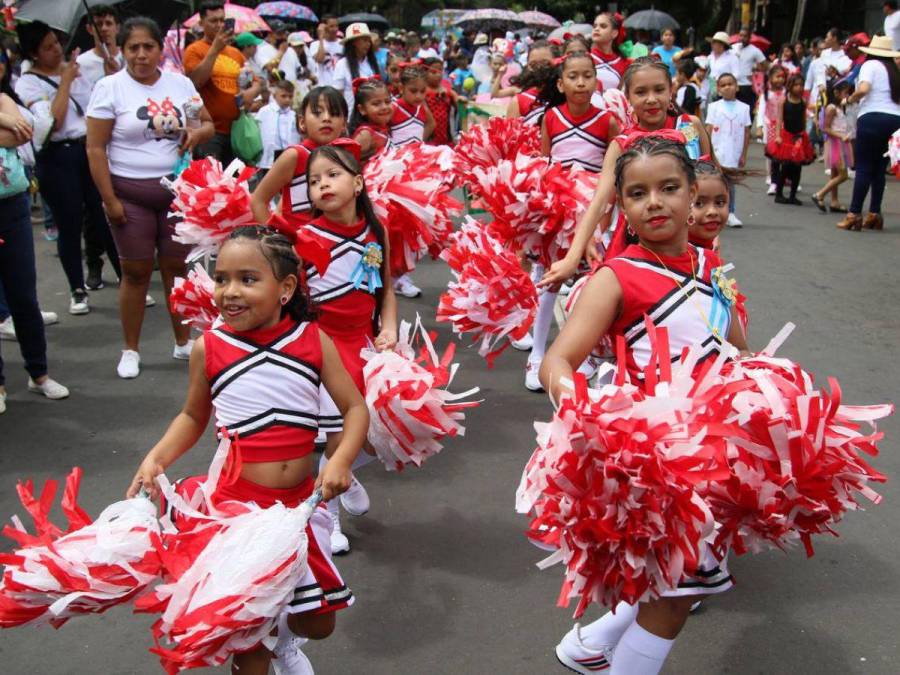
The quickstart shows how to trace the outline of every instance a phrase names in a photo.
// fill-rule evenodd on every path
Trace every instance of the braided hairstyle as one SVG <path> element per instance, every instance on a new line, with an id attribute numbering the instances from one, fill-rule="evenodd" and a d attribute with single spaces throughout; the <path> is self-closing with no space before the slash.
<path id="1" fill-rule="evenodd" d="M 280 281 L 293 274 L 298 280 L 297 288 L 286 304 L 281 307 L 282 317 L 289 315 L 298 322 L 314 320 L 317 314 L 313 303 L 309 296 L 306 284 L 302 282 L 303 276 L 300 267 L 301 262 L 290 240 L 284 235 L 268 227 L 259 225 L 249 225 L 235 228 L 226 241 L 239 240 L 243 239 L 257 242 L 261 253 L 269 263 L 275 278 Z"/>
<path id="2" fill-rule="evenodd" d="M 562 76 L 565 69 L 570 62 L 583 59 L 590 61 L 593 72 L 593 61 L 590 55 L 587 51 L 574 51 L 565 54 L 559 62 L 555 63 L 551 66 L 552 70 L 548 72 L 546 78 L 543 82 L 537 98 L 539 102 L 544 103 L 549 107 L 554 107 L 565 103 L 566 99 L 565 94 L 558 88 L 558 83 Z"/>
<path id="3" fill-rule="evenodd" d="M 683 143 L 667 138 L 655 136 L 651 133 L 637 140 L 617 159 L 615 167 L 615 185 L 617 193 L 621 196 L 623 185 L 624 172 L 628 165 L 637 159 L 658 156 L 669 156 L 675 159 L 681 167 L 687 177 L 689 185 L 694 185 L 697 175 L 694 162 L 690 158 Z"/>
<path id="4" fill-rule="evenodd" d="M 389 89 L 387 83 L 379 79 L 369 79 L 360 85 L 356 91 L 354 105 L 349 124 L 349 134 L 351 137 L 360 126 L 369 121 L 364 113 L 360 112 L 360 106 L 365 105 L 366 102 L 378 92 L 383 90 L 389 93 Z"/>
<path id="5" fill-rule="evenodd" d="M 722 181 L 726 188 L 726 190 L 730 190 L 731 186 L 736 182 L 726 172 L 723 168 L 716 163 L 708 159 L 700 159 L 695 162 L 694 167 L 695 175 L 698 180 L 702 178 L 716 178 Z"/>
<path id="6" fill-rule="evenodd" d="M 563 43 L 563 53 L 567 53 L 581 51 L 590 52 L 591 46 L 589 39 L 580 33 L 576 33 L 569 36 Z"/>

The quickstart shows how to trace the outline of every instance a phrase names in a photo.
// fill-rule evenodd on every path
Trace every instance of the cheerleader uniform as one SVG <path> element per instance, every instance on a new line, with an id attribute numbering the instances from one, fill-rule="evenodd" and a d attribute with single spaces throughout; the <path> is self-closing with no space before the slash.
<path id="1" fill-rule="evenodd" d="M 365 395 L 363 372 L 364 363 L 359 351 L 374 341 L 373 321 L 376 308 L 375 292 L 380 285 L 380 268 L 383 252 L 373 229 L 363 219 L 348 227 L 321 217 L 304 225 L 304 230 L 330 252 L 331 261 L 324 275 L 320 275 L 314 266 L 307 266 L 305 271 L 311 299 L 316 303 L 319 314 L 319 326 L 333 341 L 343 364 L 361 393 Z M 342 430 L 342 419 L 339 411 L 327 391 L 320 388 L 318 428 L 327 433 L 336 433 Z"/>
<path id="2" fill-rule="evenodd" d="M 596 173 L 601 171 L 609 140 L 609 127 L 612 117 L 610 113 L 592 105 L 585 114 L 575 118 L 570 112 L 567 103 L 549 109 L 544 117 L 547 133 L 550 139 L 550 159 L 567 167 L 575 165 Z"/>
<path id="3" fill-rule="evenodd" d="M 537 88 L 531 88 L 516 95 L 516 99 L 520 116 L 526 125 L 533 126 L 540 124 L 541 117 L 545 114 L 546 105 L 538 101 L 537 98 L 539 91 Z"/>
<path id="4" fill-rule="evenodd" d="M 412 108 L 401 99 L 393 102 L 393 115 L 389 125 L 391 142 L 396 146 L 400 146 L 415 142 L 422 142 L 424 138 L 424 131 L 426 120 L 425 109 L 423 105 Z"/>
<path id="5" fill-rule="evenodd" d="M 204 333 L 205 365 L 217 426 L 233 437 L 228 464 L 234 468 L 243 463 L 289 461 L 312 455 L 318 426 L 322 348 L 318 325 L 314 322 L 298 322 L 287 315 L 273 328 L 242 332 L 234 331 L 223 322 Z M 308 567 L 286 609 L 288 613 L 328 613 L 350 606 L 355 599 L 331 560 L 330 540 L 332 521 L 325 508 L 317 508 L 307 525 L 308 545 Z M 311 495 L 315 486 L 311 475 L 297 486 L 283 489 L 264 486 L 240 477 L 230 480 L 222 477 L 211 498 L 214 505 L 226 501 L 254 502 L 265 509 L 279 502 L 294 508 Z M 204 480 L 205 476 L 193 476 L 175 484 L 176 491 L 189 501 Z M 175 525 L 187 525 L 186 520 L 169 506 L 167 510 Z"/>
<path id="6" fill-rule="evenodd" d="M 312 205 L 309 195 L 306 173 L 308 161 L 312 151 L 319 145 L 309 139 L 305 139 L 301 144 L 289 146 L 288 150 L 292 149 L 296 151 L 298 155 L 293 177 L 289 183 L 282 188 L 281 205 L 281 214 L 292 226 L 299 227 L 311 220 Z"/>
<path id="7" fill-rule="evenodd" d="M 379 127 L 367 122 L 359 125 L 353 135 L 353 139 L 356 140 L 363 130 L 369 133 L 372 140 L 374 151 L 373 156 L 386 149 L 393 147 L 389 127 Z"/>
<path id="8" fill-rule="evenodd" d="M 598 84 L 598 90 L 602 91 L 612 89 L 616 89 L 620 87 L 624 73 L 632 61 L 615 52 L 608 54 L 602 52 L 593 47 L 590 54 L 594 63 Z"/>

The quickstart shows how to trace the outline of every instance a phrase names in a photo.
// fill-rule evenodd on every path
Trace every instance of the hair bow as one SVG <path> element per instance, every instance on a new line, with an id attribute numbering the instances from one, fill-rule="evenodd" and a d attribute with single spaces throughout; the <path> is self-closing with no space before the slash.
<path id="1" fill-rule="evenodd" d="M 552 64 L 557 67 L 559 67 L 563 65 L 568 57 L 568 54 L 554 58 L 552 61 Z"/>
<path id="2" fill-rule="evenodd" d="M 634 144 L 643 139 L 648 138 L 673 141 L 685 145 L 687 141 L 683 133 L 673 129 L 660 129 L 662 130 L 650 131 L 636 130 L 617 140 L 623 152 L 628 151 Z"/>
<path id="3" fill-rule="evenodd" d="M 712 162 L 712 158 L 710 154 L 704 154 L 699 157 L 697 161 L 700 162 Z"/>
<path id="4" fill-rule="evenodd" d="M 398 66 L 401 72 L 407 68 L 418 67 L 422 65 L 422 59 L 414 59 L 412 60 L 398 63 Z"/>
<path id="5" fill-rule="evenodd" d="M 551 38 L 547 41 L 551 44 L 557 46 L 562 46 L 563 42 L 561 39 L 557 38 Z"/>
<path id="6" fill-rule="evenodd" d="M 378 82 L 381 82 L 381 77 L 378 73 L 369 77 L 359 77 L 352 80 L 352 88 L 354 96 L 362 85 Z"/>
<path id="7" fill-rule="evenodd" d="M 356 158 L 357 162 L 361 162 L 361 147 L 359 143 L 352 139 L 348 138 L 336 138 L 329 145 L 342 149 L 352 154 Z"/>
<path id="8" fill-rule="evenodd" d="M 615 12 L 612 16 L 614 20 L 618 25 L 618 32 L 614 41 L 617 47 L 626 41 L 627 33 L 624 24 L 624 18 L 621 13 Z"/>
<path id="9" fill-rule="evenodd" d="M 312 264 L 317 270 L 320 276 L 324 276 L 329 266 L 331 259 L 330 252 L 311 235 L 302 228 L 298 228 L 292 225 L 280 214 L 273 213 L 266 224 L 271 228 L 282 235 L 292 242 L 294 250 L 301 259 Z"/>

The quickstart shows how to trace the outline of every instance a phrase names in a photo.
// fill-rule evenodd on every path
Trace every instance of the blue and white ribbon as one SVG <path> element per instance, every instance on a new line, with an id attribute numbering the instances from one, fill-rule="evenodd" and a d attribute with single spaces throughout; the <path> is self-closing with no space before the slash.
<path id="1" fill-rule="evenodd" d="M 722 266 L 714 268 L 711 273 L 711 282 L 713 293 L 712 305 L 709 320 L 712 328 L 718 338 L 722 340 L 726 339 L 729 331 L 732 315 L 732 309 L 735 303 L 737 296 L 735 281 L 726 277 L 726 273 L 734 268 L 733 264 L 729 263 Z"/>
<path id="2" fill-rule="evenodd" d="M 351 275 L 351 281 L 355 289 L 360 289 L 364 284 L 368 292 L 374 294 L 379 287 L 380 289 L 383 285 L 380 275 L 380 270 L 383 260 L 383 251 L 381 246 L 376 243 L 372 242 L 367 244 L 361 257 L 359 262 Z"/>

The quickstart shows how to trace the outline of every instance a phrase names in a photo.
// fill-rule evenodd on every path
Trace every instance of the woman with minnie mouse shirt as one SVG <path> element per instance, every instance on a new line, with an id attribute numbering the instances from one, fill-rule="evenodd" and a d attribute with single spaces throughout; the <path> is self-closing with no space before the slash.
<path id="1" fill-rule="evenodd" d="M 173 195 L 159 183 L 162 177 L 171 175 L 182 154 L 213 137 L 214 131 L 212 120 L 205 108 L 200 107 L 197 123 L 190 126 L 185 123 L 185 105 L 201 100 L 193 83 L 181 74 L 161 71 L 162 38 L 159 27 L 151 19 L 136 17 L 125 22 L 120 37 L 127 68 L 99 81 L 93 91 L 87 111 L 87 149 L 91 174 L 102 199 L 118 250 L 123 272 L 119 293 L 119 305 L 125 343 L 117 370 L 120 378 L 136 378 L 140 371 L 139 343 L 146 295 L 156 257 L 167 297 L 176 276 L 185 276 L 185 258 L 189 248 L 174 241 L 174 220 L 168 216 Z M 175 340 L 173 359 L 188 360 L 191 352 L 189 329 L 176 314 L 170 314 Z"/>

